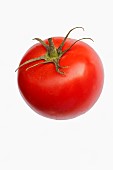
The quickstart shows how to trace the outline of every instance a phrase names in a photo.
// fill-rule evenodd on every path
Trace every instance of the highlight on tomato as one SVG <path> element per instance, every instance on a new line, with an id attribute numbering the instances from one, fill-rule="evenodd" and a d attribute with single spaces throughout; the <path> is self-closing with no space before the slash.
<path id="1" fill-rule="evenodd" d="M 68 38 L 70 32 L 77 28 L 83 29 L 83 27 L 75 27 L 69 31 L 65 37 L 55 37 L 49 38 L 43 41 L 39 38 L 35 38 L 34 40 L 39 41 L 29 49 L 25 54 L 21 60 L 19 66 L 16 71 L 18 70 L 18 84 L 19 90 L 22 96 L 26 102 L 34 111 L 43 116 L 54 119 L 70 119 L 80 115 L 88 111 L 95 104 L 99 97 L 102 91 L 104 79 L 104 72 L 102 63 L 98 55 L 93 48 L 81 40 L 88 39 L 93 40 L 90 38 L 83 38 L 78 40 L 74 39 Z"/>

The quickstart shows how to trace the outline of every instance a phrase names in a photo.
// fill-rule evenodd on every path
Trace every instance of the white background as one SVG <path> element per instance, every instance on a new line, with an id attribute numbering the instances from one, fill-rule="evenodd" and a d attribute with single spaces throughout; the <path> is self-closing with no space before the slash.
<path id="1" fill-rule="evenodd" d="M 113 91 L 113 26 L 112 19 L 113 13 L 112 4 L 112 0 L 102 1 L 97 0 L 93 1 L 89 0 L 84 1 L 80 0 L 75 0 L 63 1 L 59 0 L 55 1 L 49 0 L 46 1 L 42 0 L 2 0 L 0 3 L 0 169 L 3 170 L 54 170 L 63 170 L 61 169 L 70 170 L 95 170 L 99 169 L 106 170 L 106 169 L 113 170 Z M 78 30 L 72 32 L 70 37 L 74 38 L 89 37 L 94 38 L 94 43 L 88 40 L 86 42 L 95 49 L 103 62 L 105 74 L 105 81 L 103 91 L 98 101 L 90 111 L 83 115 L 71 120 L 59 121 L 48 119 L 38 115 L 28 107 L 20 95 L 17 84 L 17 74 L 15 71 L 22 57 L 29 47 L 35 43 L 31 38 L 38 37 L 45 39 L 54 36 L 65 36 L 68 31 L 75 26 L 83 26 L 86 31 Z"/>

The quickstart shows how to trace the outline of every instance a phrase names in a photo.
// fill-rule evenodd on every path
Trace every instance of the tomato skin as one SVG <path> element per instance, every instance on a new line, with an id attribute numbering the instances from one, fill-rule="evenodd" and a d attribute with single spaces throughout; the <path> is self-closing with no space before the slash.
<path id="1" fill-rule="evenodd" d="M 43 64 L 32 68 L 26 71 L 27 66 L 32 66 L 32 62 L 24 66 L 18 70 L 18 85 L 20 92 L 24 99 L 31 108 L 38 113 L 43 116 L 55 119 L 68 119 L 73 118 L 84 113 L 90 109 L 95 103 L 99 97 L 101 93 L 103 85 L 104 79 L 104 73 L 102 64 L 100 59 L 96 52 L 88 45 L 80 40 L 66 53 L 61 57 L 60 62 L 60 66 L 69 66 L 66 68 L 60 69 L 65 72 L 65 75 L 62 75 L 56 72 L 54 64 L 52 63 Z M 28 50 L 22 59 L 20 63 L 21 64 L 30 59 L 42 56 L 46 54 L 46 49 L 40 44 L 36 44 Z M 64 38 L 62 37 L 54 37 L 53 40 L 56 48 L 58 48 Z M 63 51 L 70 47 L 75 40 L 68 38 L 65 43 L 63 47 Z M 41 61 L 37 61 L 34 63 L 43 62 Z M 48 42 L 46 39 L 45 41 L 47 44 Z"/>

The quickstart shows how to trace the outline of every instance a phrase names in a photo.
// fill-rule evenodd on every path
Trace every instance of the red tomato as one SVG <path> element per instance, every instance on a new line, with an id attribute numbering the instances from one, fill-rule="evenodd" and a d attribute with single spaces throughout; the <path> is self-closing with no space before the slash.
<path id="1" fill-rule="evenodd" d="M 44 46 L 45 44 L 38 43 L 31 47 L 26 53 L 20 62 L 20 66 L 18 70 L 18 84 L 20 92 L 24 99 L 31 108 L 38 113 L 43 116 L 55 119 L 68 119 L 73 118 L 84 113 L 90 109 L 95 103 L 99 97 L 101 93 L 103 85 L 104 78 L 103 67 L 100 59 L 96 52 L 88 45 L 81 41 L 76 42 L 69 50 L 62 55 L 59 61 L 59 67 L 55 66 L 54 60 L 44 60 L 43 58 L 40 60 L 24 63 L 27 61 L 31 61 L 31 59 L 38 58 L 41 56 L 48 55 L 47 50 Z M 60 51 L 64 51 L 68 49 L 76 40 L 67 38 Z M 65 38 L 59 37 L 52 38 L 55 48 L 53 49 L 58 49 L 58 48 L 64 39 Z M 39 65 L 34 65 L 42 62 L 46 62 Z M 48 40 L 43 41 L 48 45 Z M 63 66 L 67 66 L 68 67 L 60 68 Z M 51 58 L 55 58 L 54 54 Z"/>

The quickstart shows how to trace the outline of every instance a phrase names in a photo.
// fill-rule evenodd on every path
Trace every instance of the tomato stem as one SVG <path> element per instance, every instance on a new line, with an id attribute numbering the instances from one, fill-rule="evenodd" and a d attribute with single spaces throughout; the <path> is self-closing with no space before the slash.
<path id="1" fill-rule="evenodd" d="M 74 27 L 76 28 L 72 28 L 67 34 L 58 48 L 56 48 L 53 42 L 53 39 L 51 38 L 48 39 L 49 45 L 47 45 L 44 41 L 39 38 L 35 38 L 32 40 L 36 40 L 38 41 L 45 47 L 47 51 L 45 55 L 43 56 L 42 56 L 28 60 L 25 62 L 21 64 L 20 65 L 15 71 L 16 71 L 25 65 L 27 65 L 27 64 L 42 60 L 45 60 L 43 61 L 35 64 L 26 68 L 26 70 L 27 70 L 34 67 L 39 65 L 42 64 L 53 63 L 55 66 L 57 72 L 63 75 L 64 75 L 64 72 L 59 69 L 66 68 L 68 67 L 66 66 L 62 67 L 61 65 L 60 67 L 59 61 L 60 63 L 60 58 L 68 51 L 78 42 L 81 40 L 85 39 L 89 39 L 93 41 L 91 38 L 82 38 L 77 40 L 67 49 L 63 51 L 62 50 L 63 47 L 70 33 L 75 29 L 80 28 L 84 31 L 84 28 L 82 27 Z"/>
<path id="2" fill-rule="evenodd" d="M 52 38 L 49 38 L 48 40 L 49 44 L 48 55 L 48 57 L 53 58 L 58 58 L 58 54 L 53 42 Z"/>

